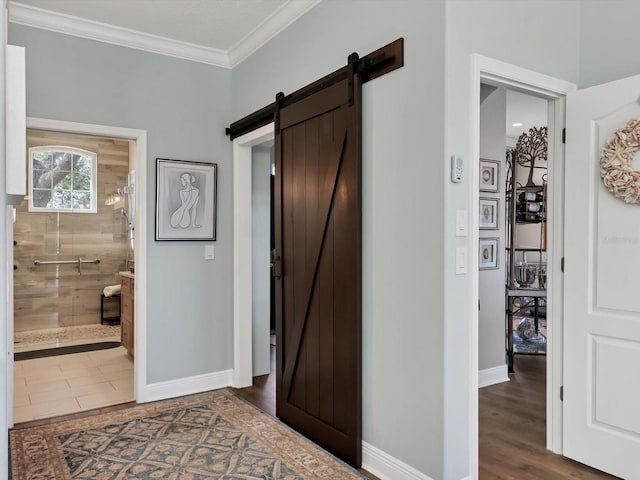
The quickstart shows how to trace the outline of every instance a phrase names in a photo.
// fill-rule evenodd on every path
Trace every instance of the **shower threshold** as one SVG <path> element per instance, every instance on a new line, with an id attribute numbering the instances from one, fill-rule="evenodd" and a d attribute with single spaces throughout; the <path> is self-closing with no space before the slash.
<path id="1" fill-rule="evenodd" d="M 120 341 L 120 325 L 98 325 L 86 325 L 67 327 L 62 327 L 38 330 L 25 331 L 21 332 L 16 331 L 14 335 L 14 352 L 17 353 L 45 349 L 105 342 Z"/>

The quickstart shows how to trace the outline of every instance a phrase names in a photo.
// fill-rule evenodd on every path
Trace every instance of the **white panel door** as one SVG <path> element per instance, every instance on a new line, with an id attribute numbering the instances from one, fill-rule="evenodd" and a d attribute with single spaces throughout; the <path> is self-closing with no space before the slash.
<path id="1" fill-rule="evenodd" d="M 578 91 L 567 96 L 566 192 L 565 215 L 565 285 L 563 449 L 566 456 L 625 479 L 640 479 L 640 205 L 628 204 L 606 191 L 600 176 L 600 160 L 603 148 L 616 132 L 631 120 L 640 118 L 640 75 Z M 640 171 L 640 158 L 635 158 L 631 166 Z"/>

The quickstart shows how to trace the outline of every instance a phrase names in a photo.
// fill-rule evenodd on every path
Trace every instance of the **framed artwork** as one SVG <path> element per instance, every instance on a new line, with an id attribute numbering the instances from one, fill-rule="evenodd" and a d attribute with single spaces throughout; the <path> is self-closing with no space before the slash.
<path id="1" fill-rule="evenodd" d="M 481 229 L 494 230 L 499 228 L 498 224 L 499 200 L 498 198 L 485 198 L 481 197 L 479 200 L 479 228 Z"/>
<path id="2" fill-rule="evenodd" d="M 479 269 L 498 269 L 498 238 L 481 238 L 479 241 Z"/>
<path id="3" fill-rule="evenodd" d="M 156 158 L 156 241 L 212 241 L 216 240 L 217 164 Z"/>
<path id="4" fill-rule="evenodd" d="M 480 191 L 485 192 L 492 192 L 496 193 L 499 192 L 499 174 L 500 162 L 492 160 L 480 159 L 480 186 Z"/>

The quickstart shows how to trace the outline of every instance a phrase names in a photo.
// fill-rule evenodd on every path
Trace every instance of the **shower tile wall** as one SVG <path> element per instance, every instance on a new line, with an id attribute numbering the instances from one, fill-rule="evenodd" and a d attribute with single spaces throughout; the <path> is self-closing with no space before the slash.
<path id="1" fill-rule="evenodd" d="M 48 145 L 69 146 L 97 152 L 98 171 L 97 184 L 98 194 L 97 203 L 98 213 L 41 213 L 29 212 L 26 199 L 17 209 L 17 216 L 14 228 L 14 263 L 18 268 L 14 272 L 14 322 L 15 332 L 100 323 L 100 296 L 105 286 L 118 284 L 117 272 L 125 269 L 127 257 L 131 255 L 127 220 L 120 210 L 126 206 L 124 202 L 114 205 L 104 205 L 107 195 L 126 185 L 129 168 L 129 145 L 128 141 L 28 130 L 27 135 L 27 147 Z M 34 260 L 75 260 L 79 257 L 86 259 L 100 259 L 100 264 L 82 264 L 82 276 L 78 272 L 77 265 L 34 265 Z M 118 302 L 106 301 L 106 317 L 117 315 Z"/>

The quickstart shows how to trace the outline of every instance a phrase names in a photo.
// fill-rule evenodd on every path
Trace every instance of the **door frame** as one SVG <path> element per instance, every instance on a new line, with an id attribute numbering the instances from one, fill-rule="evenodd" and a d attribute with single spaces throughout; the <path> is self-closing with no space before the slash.
<path id="1" fill-rule="evenodd" d="M 243 388 L 252 385 L 253 374 L 252 359 L 252 305 L 253 301 L 252 278 L 252 147 L 275 139 L 274 124 L 270 123 L 233 140 L 233 270 L 234 274 L 233 285 L 234 353 L 234 364 L 232 378 L 232 386 L 236 388 Z"/>
<path id="2" fill-rule="evenodd" d="M 562 403 L 560 399 L 560 388 L 562 384 L 563 324 L 563 279 L 561 269 L 561 259 L 564 249 L 564 146 L 562 142 L 562 131 L 565 125 L 565 96 L 578 88 L 575 84 L 477 54 L 471 54 L 470 137 L 468 159 L 480 158 L 480 82 L 548 99 L 549 183 L 550 198 L 548 203 L 551 219 L 547 228 L 549 250 L 547 258 L 549 274 L 547 293 L 547 315 L 551 320 L 548 326 L 550 339 L 547 346 L 546 448 L 558 454 L 562 454 Z M 479 232 L 478 228 L 479 210 L 479 162 L 471 160 L 469 193 L 470 197 L 469 205 L 471 220 L 471 294 L 468 300 L 471 313 L 469 322 L 470 340 L 469 410 L 470 426 L 470 468 L 473 478 L 478 477 L 478 325 L 479 317 L 477 302 L 479 289 L 478 250 Z"/>
<path id="3" fill-rule="evenodd" d="M 102 125 L 81 123 L 32 117 L 26 117 L 26 129 L 55 131 L 65 133 L 106 137 L 130 140 L 134 142 L 134 158 L 135 180 L 134 194 L 136 211 L 134 221 L 135 236 L 134 241 L 134 247 L 136 263 L 135 301 L 135 333 L 134 337 L 136 354 L 134 358 L 134 398 L 139 403 L 147 401 L 147 282 L 147 186 L 147 132 L 142 130 Z M 13 420 L 13 410 L 8 420 Z"/>

